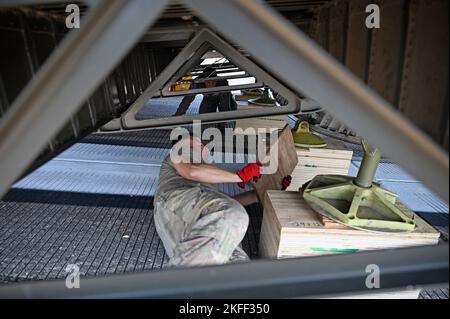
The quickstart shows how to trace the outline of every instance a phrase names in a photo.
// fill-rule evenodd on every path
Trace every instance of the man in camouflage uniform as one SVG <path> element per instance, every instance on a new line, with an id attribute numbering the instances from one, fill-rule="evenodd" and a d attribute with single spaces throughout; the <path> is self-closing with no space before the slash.
<path id="1" fill-rule="evenodd" d="M 188 143 L 194 157 L 197 157 L 197 162 L 190 157 L 176 155 L 172 152 L 162 163 L 158 184 L 154 199 L 154 216 L 156 229 L 162 241 L 170 260 L 169 265 L 174 266 L 185 266 L 219 264 L 233 262 L 245 261 L 249 258 L 239 245 L 247 230 L 249 219 L 246 211 L 240 202 L 217 190 L 212 184 L 219 183 L 237 183 L 241 185 L 260 175 L 260 164 L 251 163 L 236 173 L 228 171 L 206 163 L 205 159 L 206 153 L 200 140 L 193 137 L 185 137 L 171 148 Z"/>

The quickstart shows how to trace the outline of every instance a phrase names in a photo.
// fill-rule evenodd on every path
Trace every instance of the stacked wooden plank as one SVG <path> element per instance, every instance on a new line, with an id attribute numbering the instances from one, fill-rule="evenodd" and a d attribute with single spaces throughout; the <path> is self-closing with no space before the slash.
<path id="1" fill-rule="evenodd" d="M 259 247 L 260 255 L 269 258 L 277 258 L 296 257 L 371 250 L 424 245 L 436 245 L 441 234 L 417 215 L 415 214 L 416 230 L 409 233 L 388 233 L 370 232 L 351 228 L 330 222 L 323 224 L 319 215 L 309 207 L 298 192 L 269 190 L 265 196 L 264 205 L 264 212 Z M 406 214 L 414 215 L 404 205 L 397 204 Z"/>
<path id="2" fill-rule="evenodd" d="M 258 134 L 258 129 L 262 129 L 267 133 L 282 129 L 287 125 L 287 116 L 282 115 L 280 116 L 272 116 L 255 118 L 243 119 L 236 120 L 235 130 L 235 134 L 247 134 L 245 135 L 251 134 L 252 130 L 254 134 Z M 246 130 L 250 128 L 251 130 Z"/>
<path id="3" fill-rule="evenodd" d="M 287 124 L 288 119 L 286 115 L 275 115 L 273 116 L 266 116 L 254 118 L 242 119 L 236 120 L 235 130 L 235 134 L 245 134 L 247 135 L 251 133 L 242 133 L 241 129 L 245 131 L 245 129 L 252 128 L 257 133 L 258 128 L 267 130 L 267 132 L 271 132 L 283 129 Z M 246 101 L 238 101 L 238 110 L 258 110 L 263 107 L 250 104 Z"/>
<path id="4" fill-rule="evenodd" d="M 305 183 L 309 181 L 318 175 L 330 174 L 335 175 L 348 175 L 349 170 L 353 153 L 353 151 L 347 148 L 344 143 L 338 140 L 325 137 L 323 138 L 327 143 L 327 148 L 304 148 L 296 147 L 298 159 L 298 163 L 292 174 L 292 182 L 288 190 L 296 191 Z"/>

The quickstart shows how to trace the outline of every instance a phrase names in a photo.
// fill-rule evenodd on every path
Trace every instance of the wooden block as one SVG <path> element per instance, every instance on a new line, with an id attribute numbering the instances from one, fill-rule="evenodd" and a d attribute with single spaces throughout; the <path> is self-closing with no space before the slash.
<path id="1" fill-rule="evenodd" d="M 349 226 L 344 225 L 322 215 L 318 213 L 317 214 L 319 219 L 322 225 L 327 228 L 336 228 L 347 229 L 348 227 Z"/>
<path id="2" fill-rule="evenodd" d="M 257 133 L 258 128 L 267 130 L 267 132 L 271 132 L 282 129 L 287 125 L 287 116 L 282 116 L 264 117 L 258 118 L 242 119 L 236 120 L 235 134 L 243 134 L 241 130 L 245 131 L 245 130 L 249 128 L 253 128 L 256 133 Z"/>
<path id="3" fill-rule="evenodd" d="M 327 148 L 304 148 L 296 147 L 296 150 L 299 157 L 316 157 L 323 158 L 342 159 L 351 160 L 353 155 L 353 151 L 347 148 L 342 141 L 326 137 L 322 137 L 327 143 Z"/>
<path id="4" fill-rule="evenodd" d="M 408 233 L 381 233 L 359 230 L 339 225 L 335 225 L 331 222 L 324 226 L 318 214 L 309 207 L 298 192 L 282 191 L 276 191 L 268 190 L 264 202 L 264 211 L 260 242 L 260 255 L 264 257 L 277 258 L 296 257 L 371 250 L 424 245 L 436 245 L 441 234 L 416 214 L 415 218 L 417 227 L 415 231 Z M 408 214 L 413 215 L 413 213 L 400 203 L 398 207 Z"/>
<path id="5" fill-rule="evenodd" d="M 284 177 L 291 174 L 296 166 L 298 160 L 296 154 L 290 127 L 287 124 L 279 134 L 277 141 L 272 147 L 278 148 L 277 156 L 278 166 L 277 171 L 273 174 L 263 174 L 257 183 L 253 183 L 253 186 L 261 202 L 263 202 L 267 190 L 280 190 L 282 187 L 282 181 Z"/>
<path id="6" fill-rule="evenodd" d="M 308 168 L 335 168 L 344 169 L 348 170 L 350 166 L 352 160 L 346 159 L 325 158 L 317 157 L 304 157 L 300 156 L 299 158 L 298 156 L 298 166 L 302 166 Z"/>
<path id="7" fill-rule="evenodd" d="M 311 180 L 318 175 L 348 175 L 352 157 L 353 155 L 353 151 L 348 149 L 343 142 L 335 139 L 324 137 L 327 143 L 327 148 L 302 148 L 296 147 L 296 151 L 298 158 L 298 164 L 292 174 L 292 181 L 287 190 L 297 191 L 302 185 Z"/>
<path id="8" fill-rule="evenodd" d="M 306 175 L 314 177 L 315 176 L 321 174 L 330 174 L 343 175 L 347 175 L 348 171 L 348 168 L 339 168 L 317 167 L 308 167 L 296 166 L 292 173 L 292 176 L 296 176 L 300 177 Z"/>

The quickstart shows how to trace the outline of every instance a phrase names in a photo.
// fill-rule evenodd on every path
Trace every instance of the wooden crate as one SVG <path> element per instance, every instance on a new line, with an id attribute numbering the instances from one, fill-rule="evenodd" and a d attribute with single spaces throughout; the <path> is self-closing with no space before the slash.
<path id="1" fill-rule="evenodd" d="M 325 226 L 321 221 L 318 214 L 309 207 L 298 192 L 269 190 L 265 196 L 264 205 L 264 211 L 259 247 L 260 256 L 268 258 L 281 258 L 320 255 L 336 253 L 351 252 L 411 246 L 434 245 L 438 243 L 441 234 L 416 214 L 415 218 L 417 227 L 415 231 L 408 233 L 378 233 L 359 230 L 330 223 Z M 414 215 L 404 205 L 397 205 L 407 214 Z"/>
<path id="2" fill-rule="evenodd" d="M 296 150 L 298 158 L 298 163 L 292 173 L 292 182 L 288 190 L 296 191 L 305 183 L 309 181 L 318 175 L 328 174 L 335 175 L 348 175 L 349 169 L 351 164 L 351 160 L 353 155 L 353 151 L 347 148 L 343 142 L 330 138 L 324 137 L 324 139 L 327 143 L 327 148 L 304 148 L 296 147 Z"/>
<path id="3" fill-rule="evenodd" d="M 283 129 L 287 124 L 287 116 L 283 115 L 281 116 L 274 116 L 257 118 L 241 119 L 236 120 L 235 130 L 235 134 L 244 134 L 248 135 L 248 133 L 242 133 L 241 129 L 244 131 L 249 128 L 253 128 L 256 133 L 257 133 L 258 128 L 267 130 L 267 132 L 271 132 Z"/>
<path id="4" fill-rule="evenodd" d="M 279 132 L 277 142 L 270 146 L 277 148 L 277 152 L 273 153 L 266 151 L 266 154 L 278 154 L 275 158 L 270 158 L 270 162 L 265 164 L 261 170 L 262 176 L 257 182 L 252 183 L 254 189 L 259 198 L 260 202 L 264 202 L 264 197 L 266 196 L 267 190 L 280 190 L 282 187 L 282 182 L 283 178 L 291 174 L 297 164 L 297 158 L 293 142 L 293 138 L 289 126 L 285 124 L 285 127 Z M 266 170 L 265 166 L 271 163 L 272 161 L 276 161 L 277 165 L 275 173 L 266 174 Z"/>

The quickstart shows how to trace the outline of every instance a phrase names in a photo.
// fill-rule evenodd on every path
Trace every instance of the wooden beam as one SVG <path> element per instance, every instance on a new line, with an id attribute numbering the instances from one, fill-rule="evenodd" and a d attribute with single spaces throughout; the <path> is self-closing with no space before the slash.
<path id="1" fill-rule="evenodd" d="M 278 148 L 277 154 L 278 166 L 277 171 L 273 174 L 262 175 L 259 181 L 253 183 L 254 188 L 261 203 L 264 202 L 265 195 L 267 190 L 282 190 L 282 181 L 284 177 L 291 174 L 296 166 L 298 161 L 290 126 L 286 125 L 283 130 L 280 131 L 277 142 L 272 147 Z"/>

